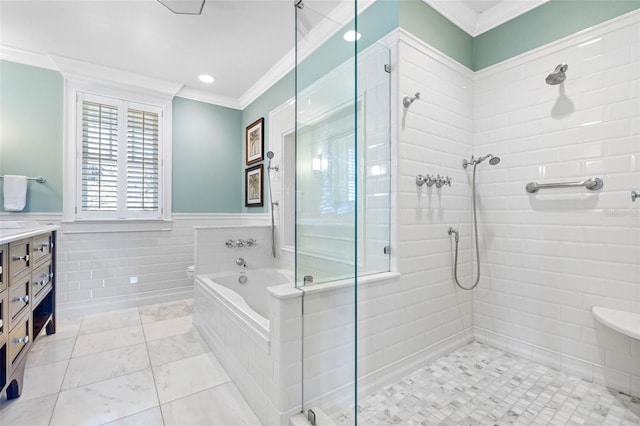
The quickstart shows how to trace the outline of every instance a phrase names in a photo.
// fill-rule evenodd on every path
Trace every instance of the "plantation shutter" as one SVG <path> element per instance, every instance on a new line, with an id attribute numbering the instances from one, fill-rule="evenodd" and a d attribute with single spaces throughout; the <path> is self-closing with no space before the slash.
<path id="1" fill-rule="evenodd" d="M 76 216 L 80 218 L 111 219 L 158 219 L 162 217 L 162 123 L 162 107 L 136 103 L 124 100 L 84 93 L 78 93 L 78 157 L 77 161 L 78 183 Z"/>
<path id="2" fill-rule="evenodd" d="M 81 207 L 83 211 L 117 211 L 118 167 L 118 110 L 116 106 L 92 102 L 82 101 L 82 162 L 81 179 L 82 183 L 81 196 Z"/>
<path id="3" fill-rule="evenodd" d="M 157 211 L 159 204 L 159 127 L 158 114 L 135 109 L 128 109 L 127 163 L 127 195 L 126 200 L 127 210 L 134 211 Z"/>

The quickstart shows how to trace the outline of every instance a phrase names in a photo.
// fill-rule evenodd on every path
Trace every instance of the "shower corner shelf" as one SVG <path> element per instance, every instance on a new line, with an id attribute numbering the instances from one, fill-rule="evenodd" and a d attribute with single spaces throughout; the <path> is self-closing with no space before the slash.
<path id="1" fill-rule="evenodd" d="M 592 306 L 592 312 L 595 318 L 604 325 L 632 338 L 640 340 L 640 314 L 618 310 L 597 306 Z"/>

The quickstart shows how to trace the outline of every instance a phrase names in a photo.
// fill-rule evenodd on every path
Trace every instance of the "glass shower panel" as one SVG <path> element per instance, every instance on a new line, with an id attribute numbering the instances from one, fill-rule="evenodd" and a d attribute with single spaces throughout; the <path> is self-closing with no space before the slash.
<path id="1" fill-rule="evenodd" d="M 355 406 L 355 289 L 357 258 L 357 202 L 358 132 L 356 115 L 361 114 L 362 107 L 355 97 L 356 79 L 355 44 L 344 39 L 344 33 L 355 30 L 355 2 L 351 2 L 352 12 L 347 25 L 329 20 L 326 15 L 330 10 L 317 10 L 303 3 L 296 8 L 296 134 L 295 147 L 296 169 L 295 196 L 295 271 L 296 285 L 303 290 L 303 384 L 303 413 L 315 419 L 315 424 L 323 425 L 337 403 L 341 408 Z M 330 2 L 313 3 L 314 6 L 327 8 Z M 325 40 L 317 48 L 318 40 Z"/>
<path id="2" fill-rule="evenodd" d="M 296 127 L 295 157 L 296 168 L 295 213 L 296 283 L 303 291 L 303 406 L 306 415 L 310 408 L 316 415 L 316 424 L 322 424 L 325 415 L 342 424 L 356 424 L 357 361 L 356 346 L 357 335 L 356 316 L 357 284 L 361 276 L 390 271 L 390 98 L 389 49 L 356 32 L 355 22 L 341 24 L 324 17 L 320 12 L 306 6 L 297 10 Z M 332 34 L 320 47 L 306 56 L 317 30 Z"/>

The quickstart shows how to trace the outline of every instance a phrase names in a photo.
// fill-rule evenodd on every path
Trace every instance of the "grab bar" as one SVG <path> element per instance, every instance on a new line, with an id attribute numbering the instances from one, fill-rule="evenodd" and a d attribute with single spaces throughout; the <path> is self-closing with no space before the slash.
<path id="1" fill-rule="evenodd" d="M 45 178 L 41 176 L 36 176 L 38 177 L 27 177 L 27 180 L 32 180 L 37 182 L 38 183 L 43 183 L 47 180 Z M 4 177 L 5 176 L 0 176 L 0 179 L 3 179 Z"/>
<path id="2" fill-rule="evenodd" d="M 553 183 L 540 184 L 535 182 L 531 182 L 526 185 L 526 191 L 529 193 L 536 193 L 541 189 L 556 188 L 579 187 L 585 187 L 590 190 L 600 190 L 603 186 L 603 182 L 601 178 L 596 177 L 594 178 L 590 178 L 583 181 L 577 182 Z"/>

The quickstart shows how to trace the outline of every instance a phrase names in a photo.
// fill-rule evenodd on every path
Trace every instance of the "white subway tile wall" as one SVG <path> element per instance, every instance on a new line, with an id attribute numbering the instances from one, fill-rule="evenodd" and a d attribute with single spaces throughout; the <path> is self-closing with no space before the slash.
<path id="1" fill-rule="evenodd" d="M 503 158 L 499 166 L 484 169 L 479 175 L 482 266 L 486 277 L 474 294 L 474 322 L 477 338 L 500 348 L 625 392 L 640 395 L 640 343 L 596 323 L 591 313 L 593 305 L 640 313 L 640 207 L 630 201 L 630 190 L 640 185 L 640 14 L 636 12 L 478 73 L 474 96 L 475 128 L 474 150 L 479 153 L 491 152 Z M 604 189 L 594 192 L 582 188 L 541 190 L 537 195 L 524 192 L 529 181 L 546 182 L 579 181 L 596 176 L 604 180 Z M 568 63 L 567 78 L 563 85 L 550 86 L 545 83 L 545 76 L 561 63 Z"/>
<path id="2" fill-rule="evenodd" d="M 461 166 L 462 159 L 471 155 L 473 136 L 473 98 L 472 73 L 450 60 L 415 42 L 412 37 L 402 34 L 400 43 L 393 43 L 390 65 L 395 72 L 391 89 L 392 122 L 400 124 L 392 138 L 392 157 L 397 156 L 397 174 L 395 178 L 397 195 L 391 201 L 397 221 L 397 236 L 393 253 L 402 276 L 358 284 L 358 389 L 361 394 L 366 394 L 400 378 L 408 373 L 472 340 L 472 293 L 456 290 L 451 279 L 452 246 L 447 232 L 450 225 L 461 231 L 461 280 L 470 281 L 469 243 L 471 211 L 467 177 Z M 354 287 L 349 287 L 333 291 L 306 293 L 304 297 L 304 394 L 306 407 L 320 406 L 329 413 L 353 404 L 353 383 L 355 372 L 353 337 L 354 333 Z M 416 174 L 426 174 L 450 176 L 454 179 L 451 187 L 417 187 L 415 181 Z M 401 105 L 401 97 L 421 92 L 421 99 L 416 101 L 405 111 Z"/>

